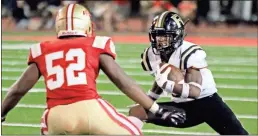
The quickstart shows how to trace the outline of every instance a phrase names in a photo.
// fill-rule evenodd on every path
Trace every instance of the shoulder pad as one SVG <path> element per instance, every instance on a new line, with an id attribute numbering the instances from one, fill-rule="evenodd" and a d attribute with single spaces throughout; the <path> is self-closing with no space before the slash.
<path id="1" fill-rule="evenodd" d="M 142 58 L 141 63 L 142 67 L 144 71 L 152 71 L 152 66 L 151 68 L 149 57 L 148 52 L 150 49 L 150 47 L 146 48 L 145 48 L 143 53 L 141 55 L 141 60 Z"/>
<path id="2" fill-rule="evenodd" d="M 102 36 L 96 36 L 92 45 L 92 46 L 96 48 L 105 49 L 106 44 L 109 39 L 112 39 L 110 37 Z"/>
<path id="3" fill-rule="evenodd" d="M 30 48 L 32 58 L 35 58 L 41 55 L 42 53 L 41 47 L 41 43 L 36 43 L 38 44 L 33 44 Z"/>
<path id="4" fill-rule="evenodd" d="M 141 59 L 142 57 L 141 63 L 143 70 L 147 71 L 151 73 L 155 72 L 156 70 L 156 66 L 161 63 L 161 60 L 159 55 L 155 55 L 153 52 L 152 47 L 148 47 L 148 49 L 147 47 L 141 55 Z"/>
<path id="5" fill-rule="evenodd" d="M 182 51 L 180 61 L 180 69 L 182 70 L 187 69 L 187 62 L 190 56 L 198 50 L 202 50 L 202 48 L 200 46 L 196 45 L 192 45 L 186 48 L 186 49 Z"/>

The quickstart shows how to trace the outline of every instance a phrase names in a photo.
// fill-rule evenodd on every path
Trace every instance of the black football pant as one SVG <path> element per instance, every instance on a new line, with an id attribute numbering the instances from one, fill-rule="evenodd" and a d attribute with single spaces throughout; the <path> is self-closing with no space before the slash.
<path id="1" fill-rule="evenodd" d="M 206 123 L 218 133 L 222 135 L 248 135 L 248 133 L 243 127 L 230 108 L 225 104 L 220 96 L 216 93 L 212 95 L 204 98 L 195 100 L 193 101 L 180 103 L 170 102 L 165 102 L 157 103 L 165 107 L 169 108 L 169 106 L 175 106 L 175 107 L 184 109 L 186 112 L 186 121 L 182 124 L 180 124 L 176 126 L 170 122 L 157 118 L 152 114 L 150 113 L 148 114 L 148 118 L 147 123 L 150 123 L 162 126 L 171 127 L 182 128 L 186 128 L 198 125 L 205 122 Z"/>

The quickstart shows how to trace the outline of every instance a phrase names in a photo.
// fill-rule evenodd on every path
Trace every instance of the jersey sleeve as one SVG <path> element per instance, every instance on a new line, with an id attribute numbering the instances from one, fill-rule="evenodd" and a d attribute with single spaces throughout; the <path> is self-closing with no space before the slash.
<path id="1" fill-rule="evenodd" d="M 28 66 L 29 65 L 33 63 L 36 63 L 36 60 L 34 60 L 42 54 L 41 48 L 41 44 L 39 43 L 32 45 L 29 50 L 29 54 L 27 62 Z"/>
<path id="2" fill-rule="evenodd" d="M 156 70 L 157 66 L 161 63 L 161 59 L 160 59 L 159 55 L 155 55 L 152 50 L 152 47 L 148 47 L 148 49 L 147 47 L 141 55 L 141 65 L 144 71 L 147 71 L 151 73 L 149 74 L 153 74 Z"/>
<path id="3" fill-rule="evenodd" d="M 206 54 L 204 50 L 199 46 L 195 45 L 193 45 L 191 46 L 183 52 L 181 56 L 180 67 L 182 69 L 187 69 L 191 67 L 198 68 L 203 68 L 208 66 L 206 59 Z"/>
<path id="4" fill-rule="evenodd" d="M 115 60 L 117 55 L 116 56 L 115 46 L 111 38 L 107 41 L 104 51 L 104 52 L 108 54 L 112 57 L 113 57 L 114 61 Z"/>
<path id="5" fill-rule="evenodd" d="M 116 59 L 117 54 L 116 56 L 115 46 L 111 38 L 110 37 L 100 36 L 96 36 L 93 43 L 93 47 L 97 48 L 101 50 L 101 54 L 106 54 L 110 55 L 113 59 Z"/>

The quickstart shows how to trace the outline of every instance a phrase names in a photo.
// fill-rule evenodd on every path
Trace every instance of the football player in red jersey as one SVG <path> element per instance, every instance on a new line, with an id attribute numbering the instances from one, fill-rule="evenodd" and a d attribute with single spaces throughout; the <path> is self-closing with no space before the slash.
<path id="1" fill-rule="evenodd" d="M 137 84 L 130 78 L 124 72 L 114 60 L 116 58 L 115 47 L 110 37 L 94 36 L 93 33 L 91 18 L 87 9 L 80 5 L 76 4 L 69 4 L 59 10 L 56 19 L 56 25 L 57 39 L 52 41 L 47 41 L 31 46 L 28 61 L 28 67 L 17 81 L 10 87 L 6 96 L 2 104 L 2 115 L 1 120 L 4 121 L 7 114 L 19 101 L 35 84 L 38 80 L 40 76 L 44 76 L 44 82 L 46 87 L 47 107 L 41 119 L 41 130 L 42 134 L 108 134 L 113 135 L 117 134 L 124 135 L 141 135 L 140 126 L 141 121 L 133 117 L 126 117 L 115 110 L 114 107 L 100 97 L 96 89 L 96 79 L 99 73 L 100 68 L 118 88 L 130 98 L 144 107 L 146 111 L 154 113 L 158 117 L 176 124 L 185 121 L 185 112 L 172 107 L 169 109 L 161 107 L 151 100 Z"/>

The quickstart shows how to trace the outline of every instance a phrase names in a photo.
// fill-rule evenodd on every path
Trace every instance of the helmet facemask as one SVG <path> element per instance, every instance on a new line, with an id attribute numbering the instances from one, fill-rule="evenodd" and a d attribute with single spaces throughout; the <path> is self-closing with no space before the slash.
<path id="1" fill-rule="evenodd" d="M 152 30 L 149 35 L 150 35 L 151 44 L 153 48 L 152 47 L 154 54 L 161 56 L 162 61 L 168 62 L 169 59 L 171 55 L 175 50 L 177 48 L 180 46 L 183 40 L 183 35 L 184 35 L 182 30 L 180 29 L 175 30 L 177 31 L 167 31 L 160 29 L 155 29 L 157 30 Z"/>

